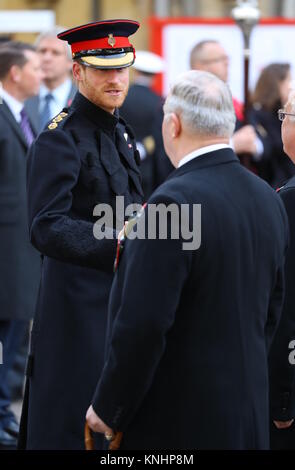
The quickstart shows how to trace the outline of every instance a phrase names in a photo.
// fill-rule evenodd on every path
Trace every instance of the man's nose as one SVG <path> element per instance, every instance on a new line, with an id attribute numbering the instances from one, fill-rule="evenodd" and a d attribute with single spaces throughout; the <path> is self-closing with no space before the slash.
<path id="1" fill-rule="evenodd" d="M 50 51 L 43 53 L 41 56 L 42 60 L 51 60 L 52 58 L 52 53 Z"/>
<path id="2" fill-rule="evenodd" d="M 120 80 L 120 74 L 118 70 L 116 69 L 112 69 L 108 71 L 107 76 L 107 80 L 110 82 L 115 83 L 113 82 L 118 83 Z"/>

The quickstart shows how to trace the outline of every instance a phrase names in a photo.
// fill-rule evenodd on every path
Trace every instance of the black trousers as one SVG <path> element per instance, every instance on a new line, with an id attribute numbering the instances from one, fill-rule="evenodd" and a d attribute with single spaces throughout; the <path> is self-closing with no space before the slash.
<path id="1" fill-rule="evenodd" d="M 14 417 L 13 413 L 9 408 L 11 404 L 11 392 L 8 377 L 9 373 L 12 368 L 26 329 L 28 325 L 28 322 L 23 320 L 0 320 L 0 339 L 3 356 L 2 358 L 3 362 L 0 366 L 0 429 L 4 427 L 6 422 Z"/>

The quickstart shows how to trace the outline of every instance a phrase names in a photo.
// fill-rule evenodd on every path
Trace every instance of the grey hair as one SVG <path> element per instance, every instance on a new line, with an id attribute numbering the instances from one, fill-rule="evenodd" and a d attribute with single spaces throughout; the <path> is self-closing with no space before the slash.
<path id="1" fill-rule="evenodd" d="M 178 114 L 187 132 L 208 136 L 213 136 L 227 138 L 231 137 L 235 128 L 236 118 L 232 100 L 232 96 L 227 84 L 214 75 L 208 72 L 192 70 L 181 75 L 172 86 L 171 91 L 166 100 L 164 107 L 165 116 L 172 113 Z"/>
<path id="2" fill-rule="evenodd" d="M 66 30 L 66 28 L 60 26 L 56 26 L 52 28 L 44 31 L 40 33 L 36 39 L 35 43 L 35 47 L 38 49 L 42 40 L 46 38 L 56 38 L 57 40 L 57 35 Z M 71 48 L 66 41 L 62 41 L 66 49 L 67 55 L 69 60 L 72 60 L 72 55 Z"/>

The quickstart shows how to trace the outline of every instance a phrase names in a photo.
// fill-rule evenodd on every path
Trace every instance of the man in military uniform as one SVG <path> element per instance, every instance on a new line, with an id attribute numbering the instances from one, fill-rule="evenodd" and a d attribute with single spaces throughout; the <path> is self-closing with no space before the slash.
<path id="1" fill-rule="evenodd" d="M 83 435 L 86 411 L 103 364 L 108 299 L 113 276 L 113 266 L 116 250 L 116 230 L 112 239 L 97 240 L 93 234 L 94 223 L 93 210 L 98 203 L 108 204 L 115 211 L 116 196 L 124 196 L 125 207 L 130 204 L 142 202 L 141 180 L 135 143 L 130 137 L 124 123 L 119 117 L 117 109 L 122 105 L 128 90 L 128 67 L 134 62 L 135 50 L 127 38 L 139 28 L 139 22 L 125 20 L 109 20 L 76 27 L 58 35 L 59 39 L 68 41 L 71 45 L 73 56 L 73 74 L 79 89 L 70 109 L 64 109 L 39 136 L 29 155 L 28 176 L 28 194 L 29 222 L 31 242 L 43 255 L 42 277 L 31 341 L 25 402 L 22 415 L 20 448 L 33 449 L 84 449 Z"/>

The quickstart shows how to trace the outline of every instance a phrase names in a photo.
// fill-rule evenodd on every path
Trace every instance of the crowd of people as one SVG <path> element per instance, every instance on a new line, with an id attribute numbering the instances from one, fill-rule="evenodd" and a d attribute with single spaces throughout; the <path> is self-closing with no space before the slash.
<path id="1" fill-rule="evenodd" d="M 295 272 L 293 199 L 295 192 L 295 92 L 291 86 L 291 69 L 288 63 L 269 63 L 261 72 L 245 115 L 242 103 L 232 97 L 228 84 L 229 56 L 220 43 L 212 39 L 196 43 L 190 54 L 190 70 L 176 78 L 166 99 L 153 91 L 153 78 L 166 67 L 163 59 L 148 51 L 138 51 L 137 58 L 129 37 L 136 33 L 140 23 L 132 20 L 105 20 L 66 30 L 59 27 L 41 34 L 33 45 L 6 39 L 0 45 L 0 124 L 0 340 L 3 346 L 3 362 L 0 366 L 0 449 L 57 450 L 83 450 L 85 419 L 94 435 L 96 449 L 107 449 L 110 442 L 118 439 L 121 450 L 200 449 L 295 449 L 295 369 L 290 358 L 290 345 L 295 338 L 292 287 Z M 159 219 L 153 217 L 150 207 L 178 210 L 177 223 L 167 216 L 166 237 L 162 237 Z M 11 407 L 14 389 L 22 390 L 23 406 L 20 427 Z M 101 239 L 94 235 L 101 204 L 111 209 L 112 218 L 101 224 Z M 123 210 L 131 207 L 133 216 L 148 202 L 134 226 L 117 210 L 118 199 L 123 200 Z M 201 233 L 198 248 L 183 249 L 183 243 L 197 233 Z M 129 67 L 134 66 L 134 81 L 129 88 Z M 128 237 L 136 229 L 146 236 Z M 156 237 L 148 236 L 155 225 Z M 28 333 L 33 321 L 29 347 Z"/>

